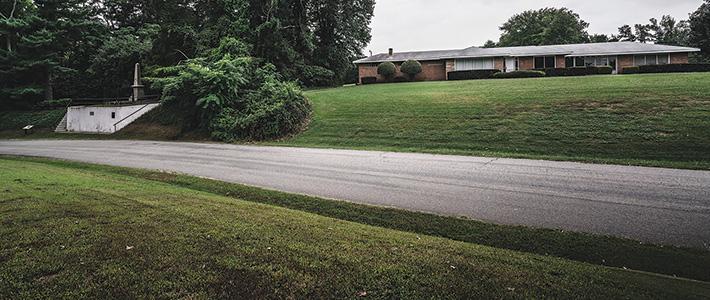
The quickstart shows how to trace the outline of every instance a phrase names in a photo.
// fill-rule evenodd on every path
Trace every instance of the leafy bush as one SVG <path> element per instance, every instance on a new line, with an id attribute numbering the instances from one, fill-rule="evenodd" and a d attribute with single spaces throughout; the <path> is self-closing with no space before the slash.
<path id="1" fill-rule="evenodd" d="M 396 73 L 396 66 L 391 62 L 384 62 L 380 64 L 379 63 L 377 71 L 379 75 L 381 75 L 386 78 L 389 79 L 393 77 Z"/>
<path id="2" fill-rule="evenodd" d="M 362 84 L 373 84 L 377 83 L 377 77 L 363 77 L 361 80 Z"/>
<path id="3" fill-rule="evenodd" d="M 318 66 L 303 66 L 301 69 L 299 78 L 306 87 L 326 87 L 335 85 L 335 73 L 332 71 L 326 68 Z"/>
<path id="4" fill-rule="evenodd" d="M 638 74 L 639 72 L 639 67 L 633 66 L 635 67 L 623 67 L 622 70 L 622 74 Z"/>
<path id="5" fill-rule="evenodd" d="M 546 73 L 542 71 L 534 70 L 517 70 L 519 71 L 507 72 L 501 72 L 493 74 L 493 78 L 503 79 L 510 78 L 524 78 L 545 77 Z"/>
<path id="6" fill-rule="evenodd" d="M 667 64 L 665 65 L 647 65 L 638 67 L 639 69 L 639 73 L 666 73 L 689 72 L 710 72 L 710 64 Z"/>
<path id="7" fill-rule="evenodd" d="M 496 69 L 488 69 L 484 70 L 479 70 L 457 71 L 453 71 L 448 73 L 448 80 L 467 80 L 482 79 L 486 79 L 490 78 L 495 74 L 501 72 L 500 70 Z"/>
<path id="8" fill-rule="evenodd" d="M 421 63 L 415 60 L 406 60 L 400 67 L 400 71 L 405 74 L 406 74 L 412 79 L 418 74 L 422 72 L 422 67 Z"/>
<path id="9" fill-rule="evenodd" d="M 205 57 L 188 60 L 181 65 L 165 68 L 158 71 L 163 77 L 152 79 L 154 86 L 162 90 L 162 100 L 165 105 L 182 107 L 193 111 L 194 126 L 208 129 L 214 139 L 224 141 L 277 139 L 302 130 L 309 120 L 312 110 L 311 105 L 296 84 L 282 81 L 274 66 L 270 64 L 261 64 L 256 60 L 248 56 L 238 47 L 232 47 L 240 41 L 227 37 L 222 42 L 219 49 Z"/>

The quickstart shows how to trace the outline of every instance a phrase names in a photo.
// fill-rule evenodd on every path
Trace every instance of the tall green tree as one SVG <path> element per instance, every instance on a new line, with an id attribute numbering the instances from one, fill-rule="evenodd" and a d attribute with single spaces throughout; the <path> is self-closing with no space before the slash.
<path id="1" fill-rule="evenodd" d="M 580 18 L 580 16 L 567 8 L 546 8 L 538 10 L 532 10 L 517 14 L 512 17 L 499 28 L 503 32 L 500 38 L 499 46 L 518 46 L 541 45 L 562 44 L 583 43 L 588 40 L 588 36 L 587 29 L 589 24 Z"/>
<path id="2" fill-rule="evenodd" d="M 703 4 L 694 12 L 690 16 L 688 23 L 689 23 L 690 33 L 689 40 L 691 45 L 695 46 L 701 49 L 704 60 L 710 61 L 710 0 L 705 0 Z"/>

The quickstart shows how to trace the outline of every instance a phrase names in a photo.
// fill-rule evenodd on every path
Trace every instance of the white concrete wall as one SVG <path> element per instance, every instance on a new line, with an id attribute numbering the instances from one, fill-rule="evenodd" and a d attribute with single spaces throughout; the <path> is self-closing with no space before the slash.
<path id="1" fill-rule="evenodd" d="M 97 133 L 110 134 L 120 130 L 130 124 L 141 116 L 160 105 L 156 104 L 147 104 L 127 106 L 73 106 L 68 108 L 67 115 L 67 131 L 81 133 Z M 127 117 L 127 120 L 122 120 Z"/>

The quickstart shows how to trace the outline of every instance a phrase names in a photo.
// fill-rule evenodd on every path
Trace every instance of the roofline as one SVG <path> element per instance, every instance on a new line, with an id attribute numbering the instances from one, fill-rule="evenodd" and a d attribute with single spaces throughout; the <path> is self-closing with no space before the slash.
<path id="1" fill-rule="evenodd" d="M 562 55 L 569 57 L 597 56 L 612 55 L 626 55 L 645 54 L 668 53 L 681 53 L 700 52 L 702 49 L 689 47 L 673 46 L 680 48 L 673 50 L 637 51 L 616 52 L 600 53 L 576 54 L 568 52 L 550 53 L 535 53 L 517 54 L 513 55 L 509 53 L 505 54 L 475 55 L 447 56 L 442 56 L 434 57 L 422 60 L 423 61 L 427 61 L 449 59 L 463 59 L 478 58 L 501 57 L 522 57 L 539 56 Z M 390 60 L 386 59 L 382 60 L 378 60 L 366 61 L 367 58 L 363 58 L 352 62 L 355 64 L 363 64 L 389 62 L 399 62 L 405 60 Z M 428 52 L 426 51 L 420 51 L 416 52 L 404 52 L 407 53 L 417 53 Z M 466 49 L 460 50 L 465 51 Z"/>

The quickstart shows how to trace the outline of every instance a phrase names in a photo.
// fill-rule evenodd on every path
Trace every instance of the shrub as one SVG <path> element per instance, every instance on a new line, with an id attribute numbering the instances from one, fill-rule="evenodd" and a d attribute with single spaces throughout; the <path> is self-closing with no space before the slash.
<path id="1" fill-rule="evenodd" d="M 545 77 L 546 73 L 542 71 L 534 70 L 517 70 L 519 71 L 507 72 L 506 73 L 502 72 L 496 73 L 491 77 L 496 78 L 502 79 L 509 78 L 524 78 Z"/>
<path id="2" fill-rule="evenodd" d="M 302 66 L 299 77 L 304 86 L 309 87 L 326 87 L 335 85 L 335 73 L 332 71 L 326 68 L 318 66 Z"/>
<path id="3" fill-rule="evenodd" d="M 448 72 L 448 80 L 467 80 L 482 79 L 486 79 L 491 78 L 491 76 L 495 74 L 500 72 L 500 70 L 494 69 L 488 69 L 484 70 L 478 70 L 458 71 Z"/>
<path id="4" fill-rule="evenodd" d="M 363 77 L 361 80 L 362 84 L 373 84 L 377 83 L 377 77 Z"/>
<path id="5" fill-rule="evenodd" d="M 639 67 L 623 67 L 622 70 L 622 74 L 638 74 L 639 72 Z"/>
<path id="6" fill-rule="evenodd" d="M 70 105 L 71 101 L 71 99 L 58 99 L 56 100 L 47 100 L 37 103 L 34 107 L 35 110 L 42 110 L 58 108 L 65 108 Z"/>
<path id="7" fill-rule="evenodd" d="M 393 82 L 397 82 L 399 83 L 403 82 L 407 82 L 411 81 L 410 78 L 409 78 L 402 76 L 398 76 L 393 79 Z"/>
<path id="8" fill-rule="evenodd" d="M 414 79 L 414 77 L 418 74 L 422 72 L 422 67 L 421 63 L 415 60 L 406 60 L 400 67 L 400 71 L 408 75 L 410 79 Z"/>
<path id="9" fill-rule="evenodd" d="M 613 74 L 613 68 L 608 66 L 604 66 L 600 67 L 588 66 L 590 67 L 581 67 L 559 68 L 539 69 L 539 71 L 544 71 L 547 77 L 570 76 L 581 76 L 603 74 Z"/>
<path id="10" fill-rule="evenodd" d="M 377 70 L 378 74 L 388 79 L 392 78 L 396 73 L 396 66 L 391 62 L 384 62 L 380 64 L 379 63 Z"/>
<path id="11" fill-rule="evenodd" d="M 237 57 L 226 51 L 215 51 L 207 56 L 188 60 L 179 66 L 163 68 L 157 72 L 165 77 L 152 79 L 154 86 L 162 90 L 162 100 L 164 105 L 188 110 L 194 126 L 207 129 L 213 138 L 221 141 L 277 139 L 302 130 L 309 120 L 312 110 L 310 103 L 296 84 L 282 81 L 274 65 L 264 64 L 250 57 Z M 224 39 L 219 49 L 229 49 L 233 39 Z"/>
<path id="12" fill-rule="evenodd" d="M 596 73 L 590 73 L 590 75 L 597 74 L 603 75 L 607 75 L 612 74 L 614 69 L 610 66 L 601 66 L 597 67 L 589 67 L 596 70 Z"/>
<path id="13" fill-rule="evenodd" d="M 665 65 L 647 65 L 638 67 L 639 69 L 639 73 L 666 73 L 689 72 L 710 72 L 710 64 L 667 64 Z"/>

